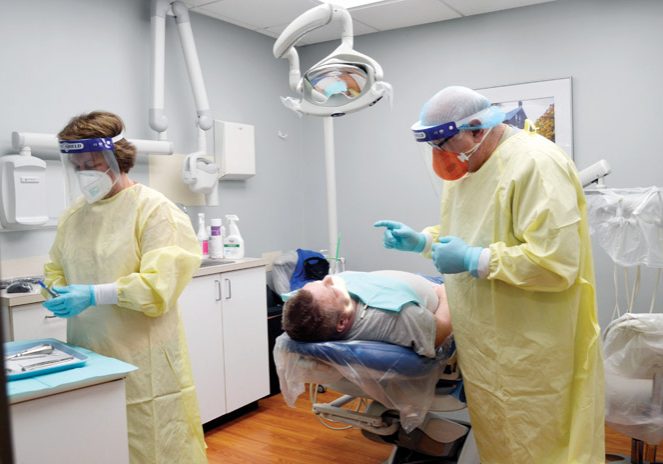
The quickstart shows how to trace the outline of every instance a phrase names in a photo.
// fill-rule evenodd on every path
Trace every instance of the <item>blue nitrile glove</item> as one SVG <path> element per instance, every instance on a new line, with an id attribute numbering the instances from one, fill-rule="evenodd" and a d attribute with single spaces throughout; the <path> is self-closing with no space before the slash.
<path id="1" fill-rule="evenodd" d="M 374 223 L 373 227 L 385 227 L 383 238 L 384 247 L 389 249 L 391 248 L 404 251 L 420 252 L 424 250 L 426 243 L 426 238 L 423 233 L 417 232 L 408 226 L 402 223 L 388 220 L 382 220 Z"/>
<path id="2" fill-rule="evenodd" d="M 476 278 L 478 274 L 479 257 L 483 248 L 479 247 L 470 247 L 461 239 L 454 236 L 447 236 L 439 239 L 439 243 L 432 244 L 432 259 L 438 271 L 443 274 L 453 274 L 468 271 Z"/>
<path id="3" fill-rule="evenodd" d="M 59 317 L 68 318 L 79 314 L 89 307 L 96 304 L 94 290 L 92 285 L 70 285 L 63 287 L 55 287 L 52 289 L 61 295 L 57 297 L 46 301 L 42 305 Z"/>

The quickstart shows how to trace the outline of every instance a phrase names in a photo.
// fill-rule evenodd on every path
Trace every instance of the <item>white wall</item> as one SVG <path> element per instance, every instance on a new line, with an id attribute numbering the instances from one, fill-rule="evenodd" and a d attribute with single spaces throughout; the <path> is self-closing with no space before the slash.
<path id="1" fill-rule="evenodd" d="M 568 77 L 572 77 L 574 152 L 576 164 L 581 169 L 605 157 L 614 171 L 606 180 L 611 187 L 663 186 L 663 172 L 659 167 L 660 142 L 657 127 L 663 105 L 663 61 L 660 50 L 663 40 L 663 2 L 652 0 L 621 2 L 609 0 L 559 0 L 555 2 L 478 16 L 356 37 L 355 48 L 379 61 L 395 93 L 393 108 L 381 101 L 373 107 L 335 120 L 338 185 L 339 228 L 342 235 L 342 252 L 352 269 L 398 268 L 418 272 L 435 272 L 432 264 L 415 255 L 382 249 L 381 232 L 370 227 L 374 221 L 384 218 L 397 219 L 419 229 L 439 221 L 439 203 L 422 157 L 409 129 L 418 116 L 421 105 L 438 90 L 451 84 L 480 88 Z M 612 265 L 605 252 L 594 245 L 600 318 L 603 327 L 608 322 L 613 306 Z M 309 168 L 318 180 L 323 179 L 321 122 L 309 118 L 306 123 L 306 151 L 316 163 Z M 326 233 L 324 195 L 311 198 L 305 221 L 309 225 L 307 239 Z M 307 47 L 302 57 L 311 63 L 329 53 L 329 43 Z M 652 286 L 646 283 L 642 292 L 648 296 Z M 659 290 L 659 308 L 663 301 L 663 291 Z"/>
<path id="2" fill-rule="evenodd" d="M 150 0 L 22 0 L 3 1 L 0 28 L 0 154 L 11 153 L 11 131 L 57 133 L 73 115 L 97 109 L 113 110 L 124 119 L 128 138 L 155 138 L 147 122 L 151 96 L 150 57 Z M 287 62 L 272 57 L 273 39 L 215 19 L 191 13 L 192 27 L 214 118 L 251 124 L 256 128 L 257 175 L 245 181 L 223 181 L 220 190 L 220 207 L 189 208 L 192 218 L 201 209 L 210 218 L 233 212 L 239 216 L 248 256 L 259 256 L 264 251 L 296 248 L 302 243 L 301 215 L 298 211 L 299 195 L 297 187 L 300 174 L 295 168 L 301 165 L 301 120 L 282 106 L 278 96 L 287 93 Z M 179 154 L 196 150 L 195 107 L 174 22 L 170 17 L 167 24 L 166 89 L 165 109 L 170 122 L 169 137 Z M 17 260 L 47 254 L 54 236 L 54 229 L 37 231 L 0 233 L 0 256 L 4 262 L 3 275 L 17 275 L 8 268 Z M 143 158 L 130 174 L 140 182 L 147 182 L 148 162 Z M 289 135 L 285 141 L 276 136 L 279 130 Z"/>

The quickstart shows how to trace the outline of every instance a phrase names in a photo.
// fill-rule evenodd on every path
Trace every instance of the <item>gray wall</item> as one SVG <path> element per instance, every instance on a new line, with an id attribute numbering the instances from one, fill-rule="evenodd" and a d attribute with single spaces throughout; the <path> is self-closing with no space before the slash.
<path id="1" fill-rule="evenodd" d="M 395 94 L 393 108 L 381 101 L 373 107 L 335 120 L 335 132 L 338 180 L 338 209 L 343 251 L 353 269 L 397 268 L 419 272 L 434 272 L 432 264 L 413 254 L 384 250 L 381 245 L 381 233 L 370 226 L 376 219 L 393 218 L 419 229 L 438 222 L 439 203 L 420 152 L 408 129 L 417 118 L 421 105 L 438 90 L 450 84 L 480 88 L 568 77 L 572 77 L 574 156 L 577 166 L 583 168 L 603 158 L 613 166 L 613 173 L 605 180 L 610 187 L 663 186 L 663 175 L 659 165 L 659 139 L 656 127 L 663 105 L 663 87 L 660 82 L 663 66 L 660 50 L 663 39 L 663 2 L 652 0 L 621 2 L 609 0 L 560 0 L 545 4 L 404 29 L 356 37 L 355 48 L 380 62 Z M 614 305 L 611 262 L 604 251 L 594 246 L 600 319 L 603 326 L 608 322 Z M 319 180 L 323 179 L 321 121 L 307 119 L 305 123 L 307 152 L 317 164 L 311 168 Z M 320 235 L 319 246 L 325 246 L 326 217 L 323 209 L 324 197 L 313 196 L 304 223 L 319 225 L 308 232 Z M 307 47 L 303 55 L 309 62 L 324 57 L 329 50 L 328 43 Z M 640 308 L 648 307 L 651 286 L 651 269 L 642 290 Z M 663 292 L 659 289 L 657 302 L 663 301 Z"/>
<path id="2" fill-rule="evenodd" d="M 434 272 L 432 265 L 416 255 L 383 250 L 379 232 L 370 225 L 380 218 L 395 218 L 418 228 L 437 222 L 439 198 L 419 148 L 408 131 L 423 102 L 443 86 L 458 84 L 478 88 L 568 77 L 573 81 L 574 155 L 580 169 L 605 157 L 615 170 L 606 180 L 610 187 L 663 185 L 663 177 L 657 161 L 658 135 L 655 129 L 663 103 L 661 45 L 663 41 L 663 3 L 656 0 L 615 1 L 611 0 L 560 0 L 546 4 L 356 37 L 355 48 L 379 60 L 395 92 L 393 107 L 383 101 L 371 108 L 335 120 L 339 224 L 343 254 L 352 269 L 398 268 L 420 272 Z M 146 119 L 150 96 L 149 58 L 150 54 L 149 0 L 23 0 L 4 3 L 0 23 L 0 155 L 11 152 L 11 131 L 56 133 L 73 114 L 101 108 L 116 112 L 124 118 L 130 138 L 153 138 Z M 223 182 L 220 188 L 221 206 L 201 208 L 210 216 L 238 213 L 249 256 L 259 256 L 263 251 L 327 247 L 322 120 L 310 117 L 299 118 L 281 106 L 277 96 L 288 95 L 286 61 L 271 57 L 272 38 L 192 13 L 192 25 L 214 118 L 256 125 L 257 176 L 245 181 Z M 179 153 L 196 149 L 193 100 L 174 26 L 167 24 L 166 110 L 170 120 L 169 135 Z M 0 233 L 0 255 L 3 260 L 45 255 L 55 234 L 52 230 Z M 611 261 L 595 246 L 601 324 L 606 325 L 613 306 Z M 303 68 L 326 55 L 337 43 L 324 43 L 301 49 Z M 147 164 L 141 161 L 134 174 L 139 181 L 147 181 Z M 279 130 L 289 135 L 284 141 L 276 136 Z M 652 287 L 647 281 L 643 293 Z"/>
<path id="3" fill-rule="evenodd" d="M 147 124 L 151 95 L 150 58 L 151 54 L 149 0 L 26 0 L 4 1 L 0 18 L 0 109 L 0 154 L 11 153 L 11 131 L 57 133 L 73 115 L 97 109 L 113 110 L 125 120 L 127 137 L 149 139 L 155 136 Z M 202 209 L 210 218 L 233 212 L 240 217 L 240 228 L 245 239 L 247 256 L 259 256 L 264 251 L 296 248 L 302 241 L 302 213 L 298 210 L 299 194 L 296 187 L 301 175 L 301 121 L 280 104 L 279 96 L 287 93 L 287 62 L 272 57 L 273 39 L 212 18 L 191 13 L 192 27 L 214 118 L 255 125 L 256 131 L 256 176 L 245 181 L 223 181 L 220 190 L 220 207 L 189 208 L 191 216 Z M 167 23 L 165 108 L 170 123 L 168 132 L 178 154 L 196 150 L 195 106 L 174 21 L 170 17 Z M 0 255 L 3 260 L 46 255 L 54 235 L 54 229 L 40 231 L 0 233 Z M 144 158 L 130 174 L 139 181 L 147 182 L 148 162 Z M 284 141 L 276 135 L 279 130 L 289 135 Z"/>

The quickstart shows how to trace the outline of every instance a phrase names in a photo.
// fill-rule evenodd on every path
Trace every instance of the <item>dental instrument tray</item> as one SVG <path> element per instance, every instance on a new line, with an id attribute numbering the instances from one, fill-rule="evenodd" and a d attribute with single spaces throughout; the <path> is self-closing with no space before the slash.
<path id="1" fill-rule="evenodd" d="M 86 363 L 87 356 L 75 349 L 54 339 L 39 339 L 17 343 L 13 343 L 11 349 L 6 349 L 4 360 L 6 377 L 9 381 L 42 375 L 82 366 Z"/>

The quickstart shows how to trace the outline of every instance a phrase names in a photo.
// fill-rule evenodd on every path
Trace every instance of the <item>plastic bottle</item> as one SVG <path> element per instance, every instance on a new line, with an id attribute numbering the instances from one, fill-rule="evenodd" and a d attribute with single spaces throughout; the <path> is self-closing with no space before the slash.
<path id="1" fill-rule="evenodd" d="M 205 213 L 198 213 L 198 225 L 197 238 L 201 246 L 201 251 L 204 259 L 208 257 L 208 243 L 209 237 L 207 233 L 207 229 L 205 225 Z"/>
<path id="2" fill-rule="evenodd" d="M 222 220 L 219 218 L 215 218 L 210 220 L 211 228 L 211 233 L 209 241 L 209 257 L 212 259 L 222 259 L 224 256 L 224 245 L 222 233 Z"/>
<path id="3" fill-rule="evenodd" d="M 238 227 L 236 223 L 240 219 L 235 215 L 229 214 L 225 216 L 228 223 L 228 235 L 224 237 L 224 254 L 227 259 L 240 259 L 244 257 L 244 241 L 241 235 Z"/>

